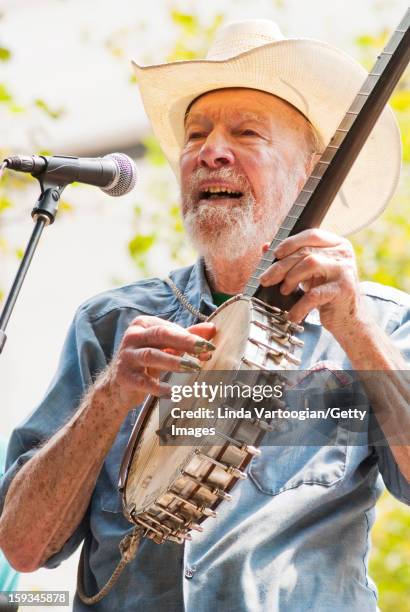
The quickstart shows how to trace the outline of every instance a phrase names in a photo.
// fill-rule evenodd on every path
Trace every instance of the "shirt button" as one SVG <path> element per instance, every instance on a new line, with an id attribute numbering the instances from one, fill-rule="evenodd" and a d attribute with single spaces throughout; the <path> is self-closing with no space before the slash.
<path id="1" fill-rule="evenodd" d="M 196 571 L 196 567 L 194 566 L 190 567 L 186 567 L 185 570 L 184 574 L 186 579 L 192 579 Z"/>

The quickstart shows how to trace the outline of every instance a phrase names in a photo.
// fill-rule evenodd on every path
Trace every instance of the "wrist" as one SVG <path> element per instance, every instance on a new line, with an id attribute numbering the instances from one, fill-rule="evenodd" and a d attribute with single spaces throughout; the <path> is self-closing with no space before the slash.
<path id="1" fill-rule="evenodd" d="M 98 376 L 90 390 L 90 402 L 98 411 L 101 415 L 107 412 L 111 419 L 114 419 L 116 415 L 122 420 L 128 411 L 121 400 L 120 389 L 113 375 L 112 366 L 110 365 Z"/>
<path id="2" fill-rule="evenodd" d="M 349 315 L 332 328 L 327 328 L 330 332 L 344 349 L 353 344 L 356 344 L 360 341 L 368 341 L 374 337 L 377 325 L 368 312 L 361 306 L 357 311 Z"/>

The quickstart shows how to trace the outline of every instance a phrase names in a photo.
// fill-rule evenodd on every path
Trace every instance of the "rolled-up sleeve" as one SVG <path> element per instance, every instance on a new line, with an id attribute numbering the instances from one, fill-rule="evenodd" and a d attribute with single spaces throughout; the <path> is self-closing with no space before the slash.
<path id="1" fill-rule="evenodd" d="M 400 501 L 406 504 L 410 505 L 410 484 L 402 474 L 389 446 L 386 444 L 376 445 L 375 448 L 378 458 L 378 466 L 384 482 L 388 490 Z M 390 335 L 390 337 L 394 344 L 401 352 L 407 363 L 410 364 L 410 297 L 409 304 L 401 304 L 396 307 L 394 314 L 393 330 Z M 410 405 L 406 409 L 410 412 Z M 380 439 L 382 434 L 380 429 L 380 437 L 376 436 Z"/>
<path id="2" fill-rule="evenodd" d="M 62 426 L 69 421 L 78 408 L 83 395 L 98 373 L 106 366 L 107 360 L 96 334 L 94 328 L 87 315 L 87 308 L 79 307 L 64 344 L 57 371 L 40 405 L 12 432 L 7 451 L 5 472 L 0 482 L 0 514 L 3 509 L 6 496 L 11 483 L 15 475 Z M 84 537 L 87 529 L 88 518 L 86 513 L 83 519 L 62 549 L 45 562 L 45 567 L 55 567 L 74 552 Z"/>

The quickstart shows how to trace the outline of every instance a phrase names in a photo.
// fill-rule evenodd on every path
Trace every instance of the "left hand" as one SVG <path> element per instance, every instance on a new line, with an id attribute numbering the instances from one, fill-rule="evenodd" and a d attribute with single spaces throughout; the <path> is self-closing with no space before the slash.
<path id="1" fill-rule="evenodd" d="M 274 253 L 277 260 L 261 275 L 260 281 L 263 286 L 271 286 L 281 283 L 280 292 L 285 295 L 292 293 L 300 285 L 306 294 L 289 310 L 289 320 L 300 323 L 312 309 L 318 308 L 322 325 L 336 337 L 361 322 L 364 316 L 354 251 L 349 241 L 325 230 L 317 229 L 308 229 L 286 239 L 278 246 Z"/>

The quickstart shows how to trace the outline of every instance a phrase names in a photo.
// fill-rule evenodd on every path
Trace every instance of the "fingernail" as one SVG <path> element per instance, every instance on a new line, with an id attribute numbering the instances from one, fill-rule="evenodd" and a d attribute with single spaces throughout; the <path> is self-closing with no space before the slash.
<path id="1" fill-rule="evenodd" d="M 197 340 L 195 343 L 194 347 L 195 353 L 199 354 L 199 353 L 207 351 L 212 351 L 216 349 L 216 346 L 212 343 L 208 341 L 204 340 Z"/>
<path id="2" fill-rule="evenodd" d="M 200 364 L 196 361 L 195 360 L 188 357 L 184 357 L 180 358 L 180 366 L 184 369 L 190 371 L 197 371 L 201 370 L 201 368 Z"/>

